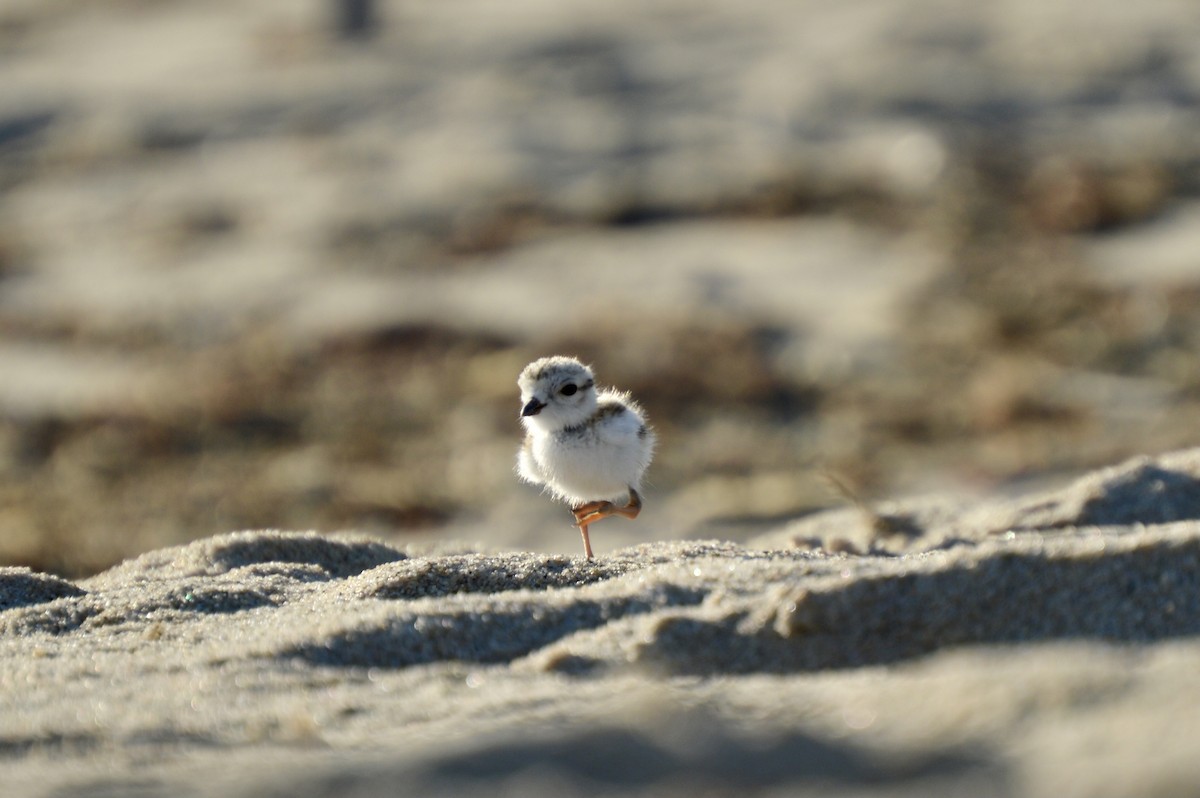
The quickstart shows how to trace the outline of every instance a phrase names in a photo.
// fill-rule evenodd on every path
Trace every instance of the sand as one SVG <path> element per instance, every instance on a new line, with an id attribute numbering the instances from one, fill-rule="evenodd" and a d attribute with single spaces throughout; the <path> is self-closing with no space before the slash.
<path id="1" fill-rule="evenodd" d="M 939 499 L 815 515 L 744 545 L 715 541 L 648 542 L 594 560 L 528 552 L 405 549 L 361 536 L 269 531 L 238 532 L 148 553 L 91 578 L 70 581 L 20 568 L 0 569 L 0 778 L 10 796 L 411 795 L 566 795 L 799 794 L 1184 795 L 1200 776 L 1195 748 L 1200 609 L 1200 449 L 1132 461 L 1085 477 L 1059 492 L 965 504 Z"/>

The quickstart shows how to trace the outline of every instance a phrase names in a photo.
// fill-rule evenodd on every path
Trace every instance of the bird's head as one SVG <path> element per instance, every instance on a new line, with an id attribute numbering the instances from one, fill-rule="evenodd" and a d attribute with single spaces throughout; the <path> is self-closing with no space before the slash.
<path id="1" fill-rule="evenodd" d="M 562 356 L 551 356 L 534 361 L 524 369 L 518 379 L 522 403 L 521 420 L 528 427 L 552 431 L 582 423 L 592 415 L 596 408 L 596 393 L 593 374 L 590 368 L 574 358 Z"/>

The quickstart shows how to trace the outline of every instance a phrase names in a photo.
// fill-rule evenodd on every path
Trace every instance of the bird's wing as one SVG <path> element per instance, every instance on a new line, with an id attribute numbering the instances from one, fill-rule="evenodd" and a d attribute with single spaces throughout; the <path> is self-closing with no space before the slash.
<path id="1" fill-rule="evenodd" d="M 605 392 L 599 399 L 596 417 L 597 422 L 596 426 L 598 437 L 607 443 L 618 445 L 630 444 L 645 437 L 647 428 L 638 406 L 627 395 L 614 392 Z"/>

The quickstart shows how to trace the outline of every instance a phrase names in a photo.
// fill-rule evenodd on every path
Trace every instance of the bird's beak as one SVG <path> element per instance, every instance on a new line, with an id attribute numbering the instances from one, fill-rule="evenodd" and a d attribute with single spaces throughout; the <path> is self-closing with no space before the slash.
<path id="1" fill-rule="evenodd" d="M 530 399 L 528 403 L 523 408 L 521 412 L 521 417 L 525 417 L 537 415 L 542 409 L 546 407 L 546 403 L 542 402 L 535 397 Z"/>

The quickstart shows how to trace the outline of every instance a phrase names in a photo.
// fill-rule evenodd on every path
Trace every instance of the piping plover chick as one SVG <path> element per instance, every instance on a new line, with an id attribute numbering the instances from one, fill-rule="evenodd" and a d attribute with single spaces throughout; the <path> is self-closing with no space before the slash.
<path id="1" fill-rule="evenodd" d="M 576 359 L 562 356 L 540 358 L 524 368 L 518 379 L 523 407 L 519 416 L 528 433 L 518 455 L 517 471 L 523 480 L 541 486 L 570 505 L 582 535 L 586 558 L 593 559 L 588 530 L 589 525 L 613 514 L 635 519 L 643 506 L 637 489 L 652 457 L 656 436 L 645 420 L 642 409 L 625 393 L 613 390 L 597 390 L 591 369 Z"/>

